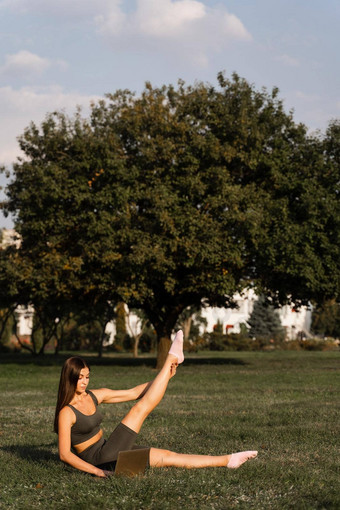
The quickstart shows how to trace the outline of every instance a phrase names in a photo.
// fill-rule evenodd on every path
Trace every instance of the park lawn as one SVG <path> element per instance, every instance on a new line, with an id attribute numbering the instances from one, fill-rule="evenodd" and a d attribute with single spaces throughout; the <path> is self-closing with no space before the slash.
<path id="1" fill-rule="evenodd" d="M 138 443 L 188 453 L 217 454 L 250 449 L 259 450 L 258 458 L 243 465 L 240 469 L 212 468 L 189 470 L 172 468 L 148 470 L 145 475 L 131 479 L 117 477 L 98 479 L 65 466 L 58 460 L 56 436 L 51 430 L 62 357 L 56 358 L 50 354 L 37 361 L 26 355 L 1 355 L 0 370 L 1 413 L 0 428 L 0 508 L 11 509 L 49 508 L 54 509 L 205 509 L 253 508 L 258 509 L 340 509 L 340 503 L 340 415 L 340 352 L 308 352 L 276 351 L 259 353 L 236 352 L 189 355 L 170 383 L 165 398 L 144 424 Z M 91 358 L 91 387 L 127 388 L 154 378 L 153 360 L 142 358 L 137 361 L 117 356 L 102 359 Z M 101 406 L 104 416 L 104 431 L 108 435 L 130 407 L 131 403 Z"/>

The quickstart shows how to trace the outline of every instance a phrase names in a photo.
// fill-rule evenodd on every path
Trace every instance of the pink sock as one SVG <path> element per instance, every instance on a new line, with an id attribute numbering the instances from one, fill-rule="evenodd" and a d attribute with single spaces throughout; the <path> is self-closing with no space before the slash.
<path id="1" fill-rule="evenodd" d="M 182 330 L 179 330 L 176 334 L 176 335 L 172 343 L 169 353 L 174 355 L 178 358 L 178 362 L 179 364 L 183 362 L 184 361 L 183 346 L 183 334 Z"/>
<path id="2" fill-rule="evenodd" d="M 256 457 L 258 453 L 257 451 L 243 451 L 245 452 L 240 452 L 232 454 L 230 459 L 227 465 L 228 468 L 234 469 L 239 468 L 242 464 L 248 460 Z"/>

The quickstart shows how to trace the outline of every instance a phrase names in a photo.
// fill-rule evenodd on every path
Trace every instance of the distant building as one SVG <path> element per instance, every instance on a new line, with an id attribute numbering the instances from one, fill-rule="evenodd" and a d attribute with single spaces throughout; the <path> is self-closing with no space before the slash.
<path id="1" fill-rule="evenodd" d="M 241 323 L 247 326 L 247 322 L 252 312 L 254 304 L 258 297 L 252 289 L 241 295 L 237 294 L 234 299 L 239 307 L 234 309 L 228 308 L 219 308 L 217 307 L 202 309 L 201 314 L 207 321 L 206 332 L 211 332 L 217 323 L 222 324 L 224 333 L 240 333 L 241 329 Z M 286 339 L 289 340 L 299 337 L 311 337 L 310 333 L 312 317 L 312 307 L 302 307 L 296 311 L 293 305 L 286 305 L 277 309 L 282 325 L 286 332 Z"/>
<path id="2" fill-rule="evenodd" d="M 27 307 L 23 306 L 18 306 L 15 311 L 16 321 L 16 333 L 19 338 L 30 338 L 33 326 L 34 309 L 32 305 Z"/>
<path id="3" fill-rule="evenodd" d="M 212 332 L 217 323 L 222 324 L 224 333 L 240 333 L 242 324 L 249 328 L 248 321 L 252 312 L 254 304 L 258 297 L 253 290 L 249 290 L 242 295 L 238 294 L 234 296 L 236 302 L 238 307 L 234 309 L 229 308 L 211 307 L 203 308 L 200 312 L 201 316 L 205 318 L 207 322 L 206 326 L 200 328 L 202 334 Z M 286 333 L 285 340 L 292 340 L 298 338 L 307 338 L 312 336 L 310 332 L 312 316 L 312 307 L 302 307 L 296 311 L 293 305 L 287 305 L 277 309 L 282 325 Z M 134 313 L 130 313 L 126 305 L 127 323 L 128 334 L 131 325 L 135 334 L 140 333 L 140 320 Z M 106 332 L 109 336 L 108 344 L 113 344 L 116 332 L 115 323 L 108 323 Z"/>

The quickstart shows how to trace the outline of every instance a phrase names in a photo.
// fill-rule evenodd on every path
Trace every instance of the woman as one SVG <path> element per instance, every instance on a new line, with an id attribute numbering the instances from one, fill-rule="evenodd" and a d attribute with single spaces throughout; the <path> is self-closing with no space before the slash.
<path id="1" fill-rule="evenodd" d="M 178 454 L 167 450 L 138 446 L 134 444 L 143 423 L 146 418 L 162 399 L 170 379 L 175 375 L 178 364 L 183 362 L 183 332 L 178 331 L 170 349 L 164 365 L 152 383 L 146 383 L 127 390 L 112 390 L 104 388 L 91 391 L 87 391 L 90 370 L 85 361 L 78 357 L 69 358 L 64 364 L 61 375 L 55 416 L 54 429 L 58 435 L 59 455 L 61 460 L 79 470 L 101 477 L 106 477 L 114 471 L 133 474 L 144 471 L 147 466 L 156 467 L 174 466 L 188 468 L 198 468 L 218 466 L 225 466 L 229 468 L 237 468 L 247 460 L 256 457 L 258 451 L 250 451 L 218 456 Z M 107 440 L 103 439 L 103 433 L 100 427 L 102 416 L 97 408 L 98 404 L 125 402 L 132 400 L 139 400 L 126 415 Z"/>

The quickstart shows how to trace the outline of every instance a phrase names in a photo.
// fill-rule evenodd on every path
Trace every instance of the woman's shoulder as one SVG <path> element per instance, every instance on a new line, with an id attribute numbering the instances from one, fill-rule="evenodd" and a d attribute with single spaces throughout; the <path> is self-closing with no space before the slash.
<path id="1" fill-rule="evenodd" d="M 106 388 L 101 388 L 97 389 L 87 390 L 87 393 L 91 395 L 92 399 L 95 400 L 96 405 L 98 405 L 102 402 L 105 397 L 105 396 L 109 390 Z"/>
<path id="2" fill-rule="evenodd" d="M 99 405 L 100 401 L 101 391 L 100 389 L 94 389 L 90 390 L 86 390 L 87 392 L 91 397 L 94 401 L 96 405 Z"/>
<path id="3" fill-rule="evenodd" d="M 74 420 L 75 414 L 74 412 L 69 405 L 65 405 L 60 411 L 59 416 L 61 419 L 69 419 Z"/>

